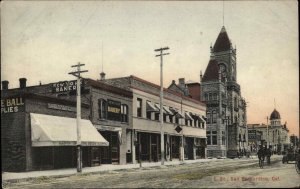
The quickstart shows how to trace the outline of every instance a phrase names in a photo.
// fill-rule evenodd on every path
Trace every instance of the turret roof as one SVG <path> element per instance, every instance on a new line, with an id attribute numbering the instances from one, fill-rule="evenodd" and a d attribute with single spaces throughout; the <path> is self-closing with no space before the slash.
<path id="1" fill-rule="evenodd" d="M 214 45 L 213 50 L 214 52 L 218 52 L 230 50 L 231 43 L 224 26 L 223 26 L 220 32 Z"/>
<path id="2" fill-rule="evenodd" d="M 203 79 L 202 77 L 202 82 L 211 81 L 218 81 L 218 73 L 219 69 L 217 60 L 212 60 L 212 58 L 209 62 L 204 74 Z"/>

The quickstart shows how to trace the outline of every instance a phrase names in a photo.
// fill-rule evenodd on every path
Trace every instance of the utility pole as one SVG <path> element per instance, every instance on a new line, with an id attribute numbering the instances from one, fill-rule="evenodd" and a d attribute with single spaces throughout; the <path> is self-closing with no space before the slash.
<path id="1" fill-rule="evenodd" d="M 81 87 L 80 82 L 81 84 L 81 78 L 80 74 L 84 72 L 88 72 L 88 70 L 80 70 L 80 67 L 86 65 L 84 64 L 80 64 L 80 61 L 78 64 L 70 66 L 73 67 L 77 67 L 77 71 L 68 73 L 72 75 L 73 75 L 76 77 L 77 77 L 77 114 L 77 122 L 76 120 L 77 126 L 77 145 L 76 143 L 77 149 L 77 172 L 82 172 L 82 161 L 81 144 L 81 129 L 80 125 L 81 117 Z"/>
<path id="2" fill-rule="evenodd" d="M 267 148 L 269 148 L 269 122 L 268 124 L 269 120 L 269 118 L 267 115 Z"/>
<path id="3" fill-rule="evenodd" d="M 156 53 L 158 51 L 161 53 L 155 56 L 157 57 L 160 56 L 160 87 L 161 85 L 160 92 L 160 122 L 161 128 L 160 126 L 161 138 L 161 165 L 164 165 L 164 140 L 163 123 L 163 56 L 165 55 L 169 55 L 169 53 L 163 53 L 164 50 L 168 50 L 170 48 L 168 47 L 163 47 L 165 48 L 155 49 Z"/>

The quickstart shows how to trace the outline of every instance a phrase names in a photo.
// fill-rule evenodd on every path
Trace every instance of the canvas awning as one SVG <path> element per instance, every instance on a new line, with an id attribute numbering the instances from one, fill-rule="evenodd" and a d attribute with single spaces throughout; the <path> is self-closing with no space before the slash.
<path id="1" fill-rule="evenodd" d="M 32 146 L 36 147 L 49 146 L 76 146 L 77 142 L 77 129 L 76 118 L 71 118 L 55 116 L 40 114 L 30 113 L 31 121 L 31 134 Z M 108 146 L 109 142 L 105 140 L 102 136 L 93 125 L 90 120 L 81 119 L 80 123 L 81 129 L 81 146 Z"/>
<path id="2" fill-rule="evenodd" d="M 172 113 L 173 111 L 173 114 L 176 116 L 174 117 L 180 118 L 184 118 L 184 117 L 179 111 L 175 109 L 170 107 L 169 109 Z"/>
<path id="3" fill-rule="evenodd" d="M 185 112 L 185 119 L 189 120 L 193 120 L 193 119 L 189 113 L 187 112 Z"/>
<path id="4" fill-rule="evenodd" d="M 159 112 L 159 108 L 158 110 L 151 102 L 147 101 L 146 104 L 146 111 L 149 112 Z"/>
<path id="5" fill-rule="evenodd" d="M 201 115 L 196 114 L 197 117 L 200 122 L 205 123 L 205 121 L 202 117 Z"/>
<path id="6" fill-rule="evenodd" d="M 155 104 L 155 106 L 158 110 L 160 113 L 160 105 L 159 104 Z M 166 111 L 163 107 L 163 113 L 166 114 Z"/>
<path id="7" fill-rule="evenodd" d="M 173 115 L 172 111 L 170 111 L 169 107 L 165 106 L 163 106 L 164 111 L 165 109 L 166 114 L 171 115 Z"/>

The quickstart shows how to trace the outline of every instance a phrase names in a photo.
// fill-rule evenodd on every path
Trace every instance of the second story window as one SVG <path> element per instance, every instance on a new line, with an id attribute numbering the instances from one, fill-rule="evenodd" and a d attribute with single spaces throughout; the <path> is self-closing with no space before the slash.
<path id="1" fill-rule="evenodd" d="M 138 98 L 137 99 L 137 117 L 142 117 L 142 99 Z"/>
<path id="2" fill-rule="evenodd" d="M 98 109 L 99 119 L 107 119 L 107 101 L 103 99 L 99 99 L 98 102 Z"/>
<path id="3" fill-rule="evenodd" d="M 124 104 L 122 104 L 121 107 L 121 121 L 124 122 L 128 122 L 128 106 Z"/>
<path id="4" fill-rule="evenodd" d="M 216 111 L 213 111 L 212 114 L 212 123 L 217 123 L 217 115 Z"/>
<path id="5" fill-rule="evenodd" d="M 207 124 L 210 124 L 211 122 L 211 114 L 208 110 L 207 115 Z"/>

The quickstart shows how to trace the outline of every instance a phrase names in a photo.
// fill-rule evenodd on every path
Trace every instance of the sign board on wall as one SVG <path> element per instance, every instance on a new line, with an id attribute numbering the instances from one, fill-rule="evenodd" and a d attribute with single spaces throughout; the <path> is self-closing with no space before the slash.
<path id="1" fill-rule="evenodd" d="M 107 119 L 110 120 L 117 121 L 121 121 L 121 102 L 112 100 L 107 100 Z"/>
<path id="2" fill-rule="evenodd" d="M 76 112 L 76 107 L 73 107 L 64 105 L 56 104 L 48 103 L 48 108 L 50 109 L 54 109 L 66 111 Z"/>
<path id="3" fill-rule="evenodd" d="M 52 92 L 55 93 L 68 92 L 72 91 L 76 91 L 77 87 L 77 80 L 74 80 L 70 81 L 62 81 L 57 83 L 53 83 L 52 86 Z M 82 83 L 83 83 L 81 79 L 81 84 L 80 84 L 82 88 Z"/>
<path id="4" fill-rule="evenodd" d="M 15 98 L 11 98 L 1 99 L 1 114 L 11 113 L 22 112 L 24 111 L 24 102 L 22 97 L 13 97 Z"/>

